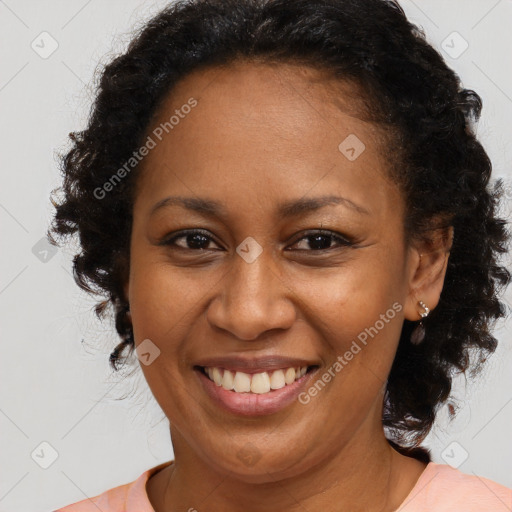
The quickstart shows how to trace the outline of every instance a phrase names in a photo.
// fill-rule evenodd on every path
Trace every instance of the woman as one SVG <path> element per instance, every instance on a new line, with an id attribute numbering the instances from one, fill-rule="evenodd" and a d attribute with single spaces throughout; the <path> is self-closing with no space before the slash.
<path id="1" fill-rule="evenodd" d="M 478 94 L 462 88 L 458 78 L 394 2 L 379 0 L 209 0 L 195 0 L 171 5 L 143 27 L 126 52 L 105 68 L 87 130 L 72 134 L 73 146 L 63 160 L 64 198 L 56 203 L 53 237 L 80 236 L 81 250 L 74 262 L 77 281 L 84 289 L 107 296 L 96 308 L 100 314 L 112 305 L 121 342 L 110 356 L 114 369 L 135 350 L 152 393 L 169 419 L 175 460 L 150 469 L 133 482 L 59 510 L 201 511 L 338 510 L 390 511 L 497 510 L 512 506 L 512 491 L 498 484 L 431 461 L 429 452 L 420 445 L 432 427 L 438 406 L 449 398 L 452 372 L 478 368 L 498 343 L 488 329 L 505 312 L 497 294 L 511 276 L 497 261 L 507 248 L 508 237 L 504 221 L 496 217 L 500 190 L 488 188 L 492 165 L 472 130 L 482 108 Z M 469 350 L 481 356 L 475 367 L 470 365 Z"/>

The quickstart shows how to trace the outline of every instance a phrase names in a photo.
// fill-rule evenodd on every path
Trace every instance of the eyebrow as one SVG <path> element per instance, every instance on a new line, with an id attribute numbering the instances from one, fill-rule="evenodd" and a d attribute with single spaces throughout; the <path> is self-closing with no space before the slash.
<path id="1" fill-rule="evenodd" d="M 282 218 L 287 218 L 314 211 L 326 206 L 337 205 L 343 205 L 361 214 L 370 215 L 369 210 L 345 197 L 329 195 L 315 198 L 303 198 L 282 203 L 277 208 L 277 215 Z M 177 205 L 190 210 L 210 216 L 227 217 L 227 210 L 222 204 L 216 201 L 208 199 L 177 196 L 169 196 L 157 202 L 151 210 L 150 216 L 162 208 L 173 205 Z"/>

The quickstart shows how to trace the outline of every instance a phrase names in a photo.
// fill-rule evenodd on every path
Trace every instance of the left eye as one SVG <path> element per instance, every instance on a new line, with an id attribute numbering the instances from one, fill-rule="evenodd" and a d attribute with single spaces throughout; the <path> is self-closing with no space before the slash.
<path id="1" fill-rule="evenodd" d="M 333 240 L 338 246 L 349 246 L 353 244 L 350 241 L 342 237 L 331 232 L 313 232 L 299 239 L 294 245 L 298 245 L 309 246 L 310 249 L 314 251 L 328 250 L 333 248 L 332 245 Z M 307 247 L 299 247 L 299 250 L 308 250 Z"/>

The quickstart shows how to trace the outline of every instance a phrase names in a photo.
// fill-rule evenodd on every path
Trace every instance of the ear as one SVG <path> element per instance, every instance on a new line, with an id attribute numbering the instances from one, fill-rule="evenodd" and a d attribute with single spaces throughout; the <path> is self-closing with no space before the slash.
<path id="1" fill-rule="evenodd" d="M 414 241 L 409 249 L 408 295 L 405 302 L 404 315 L 407 320 L 416 321 L 420 319 L 423 308 L 418 304 L 421 300 L 431 311 L 438 305 L 440 296 L 443 288 L 449 256 L 453 241 L 453 226 L 433 228 L 420 240 Z"/>

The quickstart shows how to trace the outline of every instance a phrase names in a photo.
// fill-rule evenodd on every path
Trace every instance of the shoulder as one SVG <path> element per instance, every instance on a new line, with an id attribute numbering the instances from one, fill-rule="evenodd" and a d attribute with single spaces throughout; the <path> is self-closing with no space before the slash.
<path id="1" fill-rule="evenodd" d="M 92 498 L 87 498 L 83 500 L 64 507 L 57 510 L 54 512 L 97 512 L 101 510 L 105 512 L 115 510 L 121 512 L 126 510 L 127 497 L 130 490 L 133 486 L 135 482 L 131 482 L 108 490 Z"/>
<path id="2" fill-rule="evenodd" d="M 94 497 L 85 499 L 80 501 L 58 509 L 53 512 L 98 512 L 98 510 L 105 512 L 154 512 L 148 497 L 146 490 L 146 485 L 149 478 L 161 469 L 173 463 L 172 460 L 144 471 L 136 480 L 108 490 Z"/>
<path id="3" fill-rule="evenodd" d="M 475 475 L 466 474 L 448 465 L 430 462 L 412 490 L 397 512 L 419 512 L 435 510 L 437 512 L 489 512 L 493 511 L 502 512 L 512 509 L 512 489 L 506 487 L 486 478 Z"/>
<path id="4" fill-rule="evenodd" d="M 54 512 L 98 512 L 98 510 L 107 511 L 115 510 L 120 512 L 126 510 L 126 504 L 128 493 L 134 482 L 107 490 L 106 491 L 92 498 L 88 498 L 58 509 Z"/>

